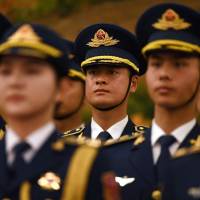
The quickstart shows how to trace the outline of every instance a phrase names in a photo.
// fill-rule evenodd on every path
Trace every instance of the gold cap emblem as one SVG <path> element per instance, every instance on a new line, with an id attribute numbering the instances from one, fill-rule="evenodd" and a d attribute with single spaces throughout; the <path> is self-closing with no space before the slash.
<path id="1" fill-rule="evenodd" d="M 102 45 L 103 46 L 112 46 L 120 42 L 119 40 L 115 39 L 112 38 L 114 37 L 110 37 L 107 32 L 102 29 L 100 29 L 95 33 L 94 38 L 91 39 L 91 42 L 88 42 L 87 45 L 91 47 L 98 47 Z"/>
<path id="2" fill-rule="evenodd" d="M 61 186 L 59 185 L 61 185 L 61 181 L 60 177 L 55 174 L 56 173 L 50 172 L 46 172 L 38 181 L 38 185 L 42 188 L 48 190 L 59 190 Z"/>
<path id="3" fill-rule="evenodd" d="M 42 39 L 37 35 L 29 24 L 24 24 L 26 25 L 21 26 L 15 33 L 8 38 L 8 41 L 16 42 L 23 41 L 38 42 Z"/>
<path id="4" fill-rule="evenodd" d="M 174 10 L 170 9 L 169 9 L 165 11 L 162 15 L 161 19 L 158 20 L 158 22 L 154 23 L 152 26 L 157 29 L 162 30 L 166 30 L 171 28 L 176 30 L 180 30 L 185 29 L 191 26 L 191 24 L 187 22 L 185 22 L 183 18 L 182 20 L 179 15 Z"/>

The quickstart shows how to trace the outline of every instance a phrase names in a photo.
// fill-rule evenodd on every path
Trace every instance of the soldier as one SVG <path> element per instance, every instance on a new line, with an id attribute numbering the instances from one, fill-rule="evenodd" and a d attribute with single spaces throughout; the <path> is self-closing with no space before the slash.
<path id="1" fill-rule="evenodd" d="M 109 24 L 94 24 L 82 30 L 75 40 L 75 50 L 81 64 L 81 66 L 86 75 L 86 97 L 87 101 L 91 107 L 92 113 L 92 119 L 90 123 L 88 123 L 84 129 L 73 130 L 66 133 L 66 136 L 73 135 L 85 136 L 94 139 L 100 139 L 104 141 L 108 139 L 117 139 L 122 135 L 131 135 L 137 129 L 143 130 L 145 127 L 134 125 L 130 118 L 128 117 L 127 112 L 128 96 L 136 91 L 138 82 L 138 77 L 143 74 L 145 70 L 140 61 L 140 55 L 135 37 L 131 33 L 124 29 L 115 25 Z"/>
<path id="2" fill-rule="evenodd" d="M 195 11 L 182 5 L 171 4 L 159 4 L 149 9 L 140 17 L 136 27 L 136 31 L 142 50 L 147 62 L 147 67 L 146 80 L 149 93 L 155 105 L 154 116 L 151 129 L 146 130 L 145 133 L 135 132 L 132 137 L 121 137 L 119 142 L 107 146 L 107 142 L 103 150 L 109 158 L 110 167 L 116 174 L 115 180 L 120 184 L 122 195 L 122 199 L 129 200 L 148 200 L 152 199 L 157 200 L 161 199 L 161 191 L 163 188 L 163 183 L 166 179 L 166 171 L 170 162 L 170 156 L 183 147 L 191 146 L 191 143 L 199 144 L 196 138 L 199 136 L 200 128 L 196 120 L 196 106 L 200 80 L 199 65 L 200 42 L 199 35 L 199 14 Z M 178 166 L 178 159 L 174 165 L 173 173 L 169 175 L 172 179 L 169 183 L 174 182 L 171 187 L 171 196 L 167 196 L 166 200 L 181 199 L 188 190 L 185 188 L 188 186 L 190 197 L 199 199 L 198 176 L 194 177 L 198 166 L 196 153 L 194 161 L 194 165 L 190 167 L 191 163 L 184 164 L 183 158 Z M 169 194 L 169 190 L 166 190 L 166 194 Z M 184 160 L 189 160 L 187 156 Z M 192 179 L 195 180 L 192 185 Z M 174 190 L 176 194 L 173 196 Z M 180 187 L 176 185 L 180 184 Z"/>
<path id="3" fill-rule="evenodd" d="M 66 75 L 64 80 L 62 82 L 61 87 L 61 91 L 58 96 L 57 101 L 54 117 L 56 126 L 61 132 L 65 132 L 69 130 L 78 128 L 84 126 L 82 119 L 82 111 L 81 109 L 84 103 L 85 91 L 85 76 L 80 67 L 75 60 L 74 53 L 74 43 L 67 40 L 65 40 L 68 47 L 69 47 L 70 53 L 69 57 L 70 57 L 69 63 L 68 65 L 69 71 Z"/>
<path id="4" fill-rule="evenodd" d="M 144 135 L 143 142 L 138 145 L 133 151 L 132 162 L 133 164 L 140 174 L 139 179 L 143 179 L 146 186 L 144 192 L 143 199 L 160 199 L 160 191 L 163 187 L 163 183 L 166 177 L 166 171 L 170 162 L 171 157 L 179 148 L 186 147 L 191 145 L 191 140 L 195 140 L 199 133 L 200 129 L 196 119 L 196 106 L 200 80 L 199 66 L 200 44 L 199 34 L 200 34 L 199 24 L 200 20 L 198 13 L 190 8 L 182 5 L 170 3 L 156 5 L 145 11 L 138 21 L 136 27 L 136 33 L 142 49 L 142 52 L 147 62 L 147 66 L 146 81 L 149 94 L 154 104 L 154 117 L 151 128 Z M 181 197 L 177 198 L 168 198 L 171 199 L 185 199 Z M 183 179 L 185 174 L 182 173 Z"/>
<path id="5" fill-rule="evenodd" d="M 0 38 L 4 33 L 5 31 L 9 29 L 12 25 L 10 21 L 3 15 L 0 13 L 0 20 L 1 24 L 0 29 Z M 1 130 L 5 130 L 5 121 L 1 116 L 0 119 L 0 130 L 3 129 Z"/>
<path id="6" fill-rule="evenodd" d="M 1 132 L 0 149 L 0 199 L 30 199 L 59 199 L 62 191 L 61 189 L 71 154 L 71 150 L 65 152 L 65 148 L 57 148 L 56 143 L 61 134 L 55 128 L 53 121 L 53 112 L 57 94 L 63 77 L 68 63 L 67 51 L 62 39 L 55 33 L 49 29 L 41 25 L 31 24 L 24 24 L 15 26 L 7 31 L 3 37 L 0 46 L 0 79 L 3 84 L 0 84 L 0 90 L 2 94 L 0 97 L 0 109 L 7 120 L 6 133 Z M 76 148 L 71 146 L 72 150 Z M 22 188 L 20 193 L 19 188 Z"/>

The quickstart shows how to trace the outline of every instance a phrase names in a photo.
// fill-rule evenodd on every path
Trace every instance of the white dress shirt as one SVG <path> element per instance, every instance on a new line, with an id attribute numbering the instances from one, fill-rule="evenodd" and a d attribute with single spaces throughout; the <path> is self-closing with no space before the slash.
<path id="1" fill-rule="evenodd" d="M 171 132 L 170 135 L 174 136 L 176 138 L 176 142 L 171 145 L 169 149 L 171 155 L 173 155 L 175 153 L 179 146 L 181 144 L 188 134 L 192 129 L 196 123 L 196 119 L 192 119 L 192 120 L 180 126 Z M 151 143 L 152 147 L 154 164 L 156 163 L 158 159 L 161 152 L 161 147 L 159 143 L 157 142 L 160 137 L 164 135 L 166 135 L 166 133 L 156 124 L 155 120 L 152 121 L 151 136 Z"/>
<path id="2" fill-rule="evenodd" d="M 40 128 L 32 132 L 25 140 L 30 146 L 31 148 L 24 153 L 23 157 L 26 162 L 31 162 L 34 156 L 37 152 L 47 140 L 53 132 L 55 128 L 55 126 L 51 121 Z M 11 127 L 6 127 L 6 131 L 5 138 L 6 149 L 7 161 L 10 166 L 14 160 L 15 155 L 14 154 L 13 149 L 18 143 L 22 142 L 22 141 L 15 131 L 10 128 Z"/>
<path id="3" fill-rule="evenodd" d="M 107 131 L 112 137 L 114 139 L 118 139 L 121 135 L 125 127 L 128 122 L 128 116 L 125 117 L 125 118 L 119 121 L 110 127 L 106 130 L 104 130 L 97 124 L 93 118 L 92 117 L 91 124 L 91 137 L 92 139 L 96 139 L 98 137 L 99 133 L 103 131 Z"/>

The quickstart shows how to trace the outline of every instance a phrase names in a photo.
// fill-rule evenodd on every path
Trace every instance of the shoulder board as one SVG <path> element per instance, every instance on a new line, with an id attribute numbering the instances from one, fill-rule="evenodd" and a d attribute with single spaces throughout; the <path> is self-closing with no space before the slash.
<path id="1" fill-rule="evenodd" d="M 81 127 L 79 128 L 73 129 L 65 132 L 63 133 L 63 137 L 66 137 L 74 135 L 79 135 L 83 132 L 84 128 L 85 127 Z"/>
<path id="2" fill-rule="evenodd" d="M 80 137 L 71 136 L 67 137 L 63 137 L 57 140 L 57 141 L 52 144 L 52 148 L 57 151 L 61 151 L 64 150 L 66 145 L 76 146 L 80 146 L 84 145 L 92 147 L 97 148 L 101 147 L 101 142 L 98 140 L 93 140 L 89 138 L 85 137 Z"/>
<path id="3" fill-rule="evenodd" d="M 200 151 L 200 135 L 198 135 L 196 139 L 191 139 L 190 142 L 191 146 L 189 147 L 182 148 L 178 149 L 174 156 L 172 157 L 177 158 L 182 157 L 190 154 L 199 153 Z"/>
<path id="4" fill-rule="evenodd" d="M 134 135 L 124 135 L 122 136 L 118 139 L 110 139 L 103 143 L 103 146 L 110 146 L 114 144 L 118 144 L 129 141 L 133 140 L 135 137 Z"/>
<path id="5" fill-rule="evenodd" d="M 181 148 L 178 150 L 177 151 L 173 157 L 174 158 L 176 159 L 177 158 L 183 157 L 189 155 L 197 153 L 200 153 L 200 147 L 196 146 L 190 146 L 192 147 L 182 148 Z"/>

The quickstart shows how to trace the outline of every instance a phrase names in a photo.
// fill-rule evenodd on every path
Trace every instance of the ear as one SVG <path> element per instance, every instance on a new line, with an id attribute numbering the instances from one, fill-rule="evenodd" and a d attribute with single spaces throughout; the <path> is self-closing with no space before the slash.
<path id="1" fill-rule="evenodd" d="M 136 91 L 138 84 L 138 77 L 139 76 L 136 75 L 132 76 L 131 80 L 130 91 L 130 92 L 134 93 Z"/>

